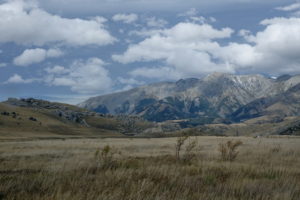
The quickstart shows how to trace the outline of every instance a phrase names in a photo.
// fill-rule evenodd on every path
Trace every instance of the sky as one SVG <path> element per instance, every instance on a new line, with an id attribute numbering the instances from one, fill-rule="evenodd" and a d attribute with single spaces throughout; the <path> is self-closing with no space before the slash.
<path id="1" fill-rule="evenodd" d="M 200 78 L 214 72 L 221 72 L 235 74 L 262 74 L 266 76 L 279 76 L 283 74 L 300 74 L 300 1 L 290 0 L 209 0 L 85 0 L 0 0 L 0 100 L 5 100 L 10 97 L 22 98 L 31 97 L 74 104 L 81 102 L 90 97 L 126 90 L 143 85 L 156 82 L 173 81 L 185 78 Z"/>

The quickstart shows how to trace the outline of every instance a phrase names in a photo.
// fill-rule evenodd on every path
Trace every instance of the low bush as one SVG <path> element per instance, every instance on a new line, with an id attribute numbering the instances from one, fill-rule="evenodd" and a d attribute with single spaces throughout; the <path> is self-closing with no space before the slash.
<path id="1" fill-rule="evenodd" d="M 224 143 L 220 143 L 219 145 L 219 149 L 218 149 L 220 153 L 221 159 L 224 161 L 229 161 L 231 162 L 235 160 L 239 152 L 237 150 L 239 146 L 243 144 L 240 140 L 236 141 L 228 141 Z"/>

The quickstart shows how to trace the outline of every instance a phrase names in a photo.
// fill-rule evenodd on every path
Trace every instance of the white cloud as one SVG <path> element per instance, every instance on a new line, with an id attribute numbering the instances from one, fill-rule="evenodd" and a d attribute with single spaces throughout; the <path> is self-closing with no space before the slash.
<path id="1" fill-rule="evenodd" d="M 161 34 L 162 30 L 160 29 L 151 29 L 143 28 L 140 30 L 134 30 L 129 32 L 128 35 L 132 36 L 134 35 L 142 37 L 147 37 L 157 34 Z M 130 41 L 129 43 L 131 43 Z"/>
<path id="2" fill-rule="evenodd" d="M 111 56 L 114 60 L 124 64 L 136 62 L 159 62 L 163 67 L 153 67 L 136 69 L 130 72 L 130 76 L 139 77 L 164 79 L 167 77 L 170 79 L 175 79 L 187 77 L 195 77 L 216 71 L 234 73 L 240 71 L 251 73 L 266 73 L 272 75 L 276 75 L 284 73 L 300 73 L 300 59 L 299 55 L 300 49 L 300 18 L 274 18 L 265 20 L 260 23 L 266 28 L 254 35 L 250 32 L 246 30 L 239 31 L 239 35 L 246 39 L 246 43 L 238 43 L 232 42 L 228 44 L 220 44 L 217 39 L 227 38 L 231 37 L 233 30 L 228 28 L 220 29 L 216 29 L 207 24 L 197 24 L 189 22 L 184 23 L 180 23 L 169 29 L 164 29 L 158 30 L 139 43 L 130 45 L 123 54 Z"/>
<path id="3" fill-rule="evenodd" d="M 217 39 L 231 37 L 229 36 L 233 33 L 233 29 L 226 28 L 219 30 L 215 29 L 211 26 L 206 24 L 202 25 L 195 24 L 191 23 L 180 23 L 169 29 L 162 30 L 154 32 L 155 34 L 136 45 L 131 45 L 123 55 L 113 55 L 112 58 L 116 61 L 126 64 L 131 62 L 140 61 L 149 61 L 163 59 L 169 56 L 171 51 L 172 53 L 173 51 L 189 49 L 193 51 L 199 51 L 196 49 L 192 49 L 202 44 L 204 45 L 212 39 Z"/>
<path id="4" fill-rule="evenodd" d="M 82 61 L 75 61 L 71 66 L 67 68 L 60 66 L 54 66 L 56 67 L 46 69 L 48 76 L 44 79 L 48 84 L 56 86 L 63 86 L 70 87 L 71 90 L 78 93 L 87 94 L 94 94 L 105 91 L 111 88 L 112 84 L 112 80 L 109 76 L 109 72 L 103 67 L 105 64 L 101 59 L 97 58 L 91 58 L 84 62 Z"/>
<path id="5" fill-rule="evenodd" d="M 145 84 L 145 82 L 136 80 L 137 79 L 129 78 L 125 78 L 119 77 L 117 78 L 118 82 L 122 83 L 120 84 L 133 85 L 140 85 Z"/>
<path id="6" fill-rule="evenodd" d="M 143 41 L 135 45 L 131 45 L 123 55 L 113 55 L 112 57 L 114 60 L 125 64 L 135 62 L 162 61 L 168 67 L 154 68 L 146 69 L 146 68 L 134 70 L 130 75 L 158 78 L 168 75 L 167 76 L 174 79 L 183 77 L 196 76 L 205 73 L 216 71 L 221 71 L 232 72 L 232 69 L 224 63 L 214 63 L 208 52 L 209 49 L 214 49 L 220 46 L 210 40 L 230 37 L 233 32 L 233 30 L 226 28 L 220 30 L 214 29 L 211 25 L 205 24 L 201 25 L 192 23 L 180 23 L 169 29 L 158 30 L 155 34 L 147 38 Z"/>
<path id="7" fill-rule="evenodd" d="M 120 91 L 124 91 L 129 90 L 135 87 L 140 86 L 145 84 L 145 82 L 136 80 L 137 79 L 132 78 L 128 78 L 118 77 L 117 80 L 122 86 L 122 89 L 118 90 Z"/>
<path id="8" fill-rule="evenodd" d="M 297 2 L 286 6 L 278 7 L 275 9 L 287 12 L 291 12 L 290 15 L 290 16 L 299 17 L 300 17 L 300 3 L 299 1 Z"/>
<path id="9" fill-rule="evenodd" d="M 15 74 L 9 78 L 5 83 L 8 84 L 24 84 L 31 83 L 37 80 L 35 79 L 23 79 L 23 77 L 17 74 Z"/>
<path id="10" fill-rule="evenodd" d="M 55 66 L 51 68 L 46 68 L 45 71 L 50 74 L 63 74 L 68 72 L 68 71 L 65 67 L 57 65 L 58 66 Z"/>
<path id="11" fill-rule="evenodd" d="M 202 24 L 209 23 L 213 23 L 217 21 L 214 17 L 208 17 L 208 18 L 201 16 L 192 16 L 188 19 L 190 19 L 190 21 L 195 22 Z"/>
<path id="12" fill-rule="evenodd" d="M 147 25 L 147 26 L 152 27 L 162 28 L 166 26 L 168 23 L 167 21 L 162 19 L 158 19 L 155 17 L 151 17 L 146 19 Z"/>
<path id="13" fill-rule="evenodd" d="M 181 13 L 177 16 L 184 17 L 189 17 L 196 16 L 198 13 L 197 9 L 193 8 L 190 8 L 189 10 L 183 13 Z"/>
<path id="14" fill-rule="evenodd" d="M 246 41 L 251 42 L 255 39 L 250 30 L 243 29 L 238 32 L 238 36 L 239 36 L 243 37 Z"/>
<path id="15" fill-rule="evenodd" d="M 262 26 L 263 25 L 267 27 L 262 31 L 257 33 L 253 39 L 253 42 L 255 42 L 254 49 L 257 53 L 262 54 L 261 60 L 254 60 L 252 64 L 257 66 L 266 70 L 276 71 L 283 73 L 290 73 L 300 72 L 300 60 L 299 56 L 300 48 L 300 18 L 273 18 L 261 22 Z"/>
<path id="16" fill-rule="evenodd" d="M 278 10 L 285 11 L 292 11 L 300 9 L 300 2 L 298 2 L 291 4 L 291 5 L 279 7 L 275 8 Z"/>
<path id="17" fill-rule="evenodd" d="M 202 16 L 192 16 L 190 19 L 195 22 L 198 22 L 203 24 L 206 23 L 206 18 Z"/>
<path id="18" fill-rule="evenodd" d="M 46 53 L 46 57 L 48 58 L 52 58 L 59 57 L 63 55 L 64 55 L 64 51 L 63 53 L 60 49 L 49 49 Z"/>
<path id="19" fill-rule="evenodd" d="M 130 72 L 130 76 L 131 75 L 135 77 L 138 77 L 153 78 L 162 80 L 163 79 L 177 80 L 181 78 L 182 76 L 180 73 L 173 68 L 171 67 L 143 67 L 134 70 Z"/>
<path id="20" fill-rule="evenodd" d="M 201 16 L 199 15 L 199 11 L 197 10 L 198 9 L 192 8 L 187 11 L 178 15 L 179 17 L 183 17 L 186 18 L 186 21 L 189 21 L 193 23 L 201 23 L 199 24 L 213 23 L 217 21 L 214 17 L 207 17 L 207 18 L 203 16 Z"/>
<path id="21" fill-rule="evenodd" d="M 105 45 L 113 43 L 115 40 L 103 26 L 103 20 L 98 20 L 101 18 L 94 18 L 89 20 L 85 20 L 76 18 L 71 19 L 69 18 L 64 18 L 57 15 L 53 15 L 41 9 L 35 4 L 30 4 L 31 1 L 19 0 L 12 0 L 4 3 L 0 4 L 0 42 L 13 42 L 24 45 L 36 45 L 41 46 L 47 44 L 57 43 L 67 45 Z"/>
<path id="22" fill-rule="evenodd" d="M 217 50 L 210 52 L 215 56 L 231 64 L 236 70 L 245 69 L 248 71 L 255 73 L 266 73 L 272 75 L 279 75 L 285 73 L 295 74 L 300 72 L 300 60 L 299 56 L 300 48 L 300 18 L 274 18 L 265 20 L 260 23 L 265 26 L 265 29 L 252 36 L 248 31 L 241 32 L 251 44 L 242 44 L 232 43 Z"/>
<path id="23" fill-rule="evenodd" d="M 27 49 L 20 55 L 13 60 L 14 64 L 18 66 L 27 66 L 32 64 L 39 63 L 43 61 L 48 58 L 52 58 L 59 57 L 63 55 L 63 53 L 61 50 L 57 49 L 51 49 L 47 50 L 39 48 L 35 48 L 37 49 Z"/>
<path id="24" fill-rule="evenodd" d="M 138 20 L 138 15 L 136 14 L 130 13 L 132 14 L 117 14 L 112 17 L 113 21 L 120 21 L 127 24 L 130 24 Z"/>
<path id="25" fill-rule="evenodd" d="M 97 58 L 91 58 L 85 61 L 79 60 L 76 61 L 68 67 L 59 66 L 49 67 L 45 69 L 46 74 L 41 77 L 32 79 L 24 79 L 21 75 L 15 74 L 6 81 L 5 84 L 18 84 L 23 83 L 23 84 L 35 82 L 37 81 L 52 86 L 64 86 L 70 88 L 74 92 L 82 94 L 97 94 L 107 91 L 112 88 L 113 82 L 109 76 L 109 72 L 104 68 L 105 63 L 101 59 Z"/>

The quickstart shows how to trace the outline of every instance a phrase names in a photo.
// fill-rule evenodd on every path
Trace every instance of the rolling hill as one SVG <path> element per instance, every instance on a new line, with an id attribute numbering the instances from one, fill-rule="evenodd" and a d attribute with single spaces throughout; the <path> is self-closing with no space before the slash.
<path id="1" fill-rule="evenodd" d="M 109 115 L 105 115 L 92 112 L 86 110 L 75 106 L 70 105 L 39 100 L 30 98 L 31 99 L 8 99 L 7 101 L 0 103 L 0 138 L 27 138 L 34 137 L 32 138 L 63 137 L 120 137 L 129 132 L 136 132 L 141 131 L 152 125 L 143 120 L 131 117 L 116 117 Z M 134 128 L 129 127 L 129 125 L 133 126 Z"/>

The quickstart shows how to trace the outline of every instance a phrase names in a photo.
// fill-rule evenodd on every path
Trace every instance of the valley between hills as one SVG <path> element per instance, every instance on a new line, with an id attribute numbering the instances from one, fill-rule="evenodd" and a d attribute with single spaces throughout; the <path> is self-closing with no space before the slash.
<path id="1" fill-rule="evenodd" d="M 91 98 L 76 106 L 52 102 L 30 98 L 26 99 L 15 99 L 11 98 L 4 102 L 0 103 L 0 139 L 24 138 L 87 137 L 166 137 L 179 135 L 183 132 L 188 132 L 192 135 L 221 136 L 254 136 L 287 135 L 300 135 L 300 76 L 293 76 L 285 75 L 274 79 L 265 77 L 261 75 L 234 75 L 219 73 L 215 73 L 201 79 L 186 79 L 175 82 L 158 83 L 144 86 L 127 91 Z"/>

